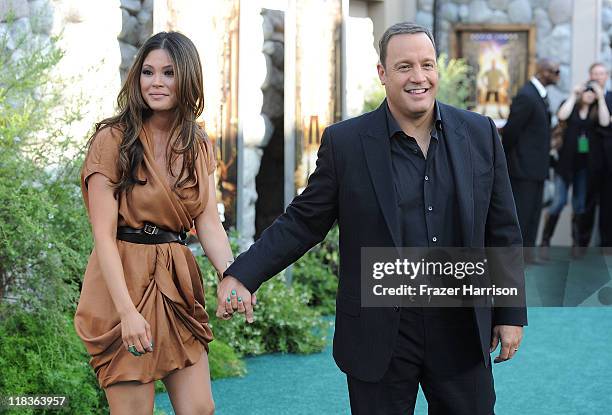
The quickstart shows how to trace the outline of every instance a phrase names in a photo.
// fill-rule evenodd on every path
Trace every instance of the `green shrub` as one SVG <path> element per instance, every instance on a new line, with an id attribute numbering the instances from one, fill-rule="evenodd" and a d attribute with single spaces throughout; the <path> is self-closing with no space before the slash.
<path id="1" fill-rule="evenodd" d="M 213 380 L 230 377 L 243 376 L 246 374 L 246 367 L 244 363 L 233 348 L 221 340 L 216 339 L 209 344 L 209 361 L 210 375 Z"/>
<path id="2" fill-rule="evenodd" d="M 338 283 L 339 263 L 339 233 L 338 228 L 336 225 L 328 234 L 325 240 L 313 248 L 295 263 L 292 269 L 293 283 L 296 289 L 302 290 L 308 293 L 310 297 L 308 306 L 316 309 L 323 315 L 333 315 L 335 312 L 335 301 Z"/>
<path id="3" fill-rule="evenodd" d="M 386 94 L 384 87 L 378 83 L 373 83 L 366 95 L 363 106 L 363 112 L 369 112 L 377 109 L 385 98 Z"/>
<path id="4" fill-rule="evenodd" d="M 105 411 L 105 400 L 88 362 L 89 358 L 72 325 L 72 318 L 79 292 L 79 284 L 91 247 L 90 231 L 80 194 L 78 178 L 79 161 L 68 160 L 63 154 L 65 149 L 75 144 L 62 130 L 63 126 L 80 117 L 78 110 L 62 97 L 62 81 L 50 72 L 64 55 L 57 45 L 57 38 L 42 42 L 25 34 L 12 38 L 16 47 L 8 48 L 8 34 L 13 22 L 9 22 L 0 36 L 0 117 L 0 368 L 0 395 L 33 394 L 58 394 L 70 396 L 70 413 L 99 413 Z"/>
<path id="5" fill-rule="evenodd" d="M 216 339 L 226 343 L 240 355 L 256 355 L 275 352 L 294 353 L 308 353 L 319 352 L 325 347 L 328 323 L 321 320 L 319 312 L 307 306 L 310 299 L 309 294 L 292 287 L 288 287 L 282 277 L 278 276 L 265 283 L 257 292 L 257 306 L 255 312 L 255 321 L 252 325 L 246 323 L 243 315 L 238 315 L 227 321 L 218 319 L 215 314 L 217 305 L 216 290 L 216 275 L 212 266 L 205 257 L 197 257 L 202 269 L 206 286 L 206 308 L 210 317 L 210 324 Z"/>
<path id="6" fill-rule="evenodd" d="M 7 69 L 0 72 L 0 234 L 0 297 L 12 297 L 21 308 L 72 311 L 78 292 L 78 284 L 91 248 L 89 227 L 81 199 L 78 180 L 78 163 L 64 156 L 64 150 L 75 145 L 71 137 L 65 135 L 61 127 L 81 117 L 78 110 L 62 97 L 62 81 L 51 77 L 51 70 L 64 55 L 57 45 L 58 38 L 52 38 L 50 42 L 43 42 L 23 34 L 13 39 L 16 48 L 8 48 L 8 35 L 13 25 L 9 21 L 7 30 L 0 37 L 0 66 Z"/>
<path id="7" fill-rule="evenodd" d="M 50 395 L 60 395 L 68 397 L 69 413 L 80 414 L 94 414 L 103 412 L 106 407 L 106 401 L 102 392 L 88 363 L 89 357 L 74 330 L 71 318 L 55 313 L 16 311 L 5 306 L 0 311 L 0 365 L 2 372 L 0 379 L 0 396 L 33 394 Z M 10 413 L 22 414 L 57 413 L 53 410 L 31 409 L 21 409 Z"/>
<path id="8" fill-rule="evenodd" d="M 469 103 L 468 99 L 470 92 L 469 82 L 470 68 L 463 59 L 448 59 L 447 55 L 442 52 L 438 58 L 439 83 L 437 97 L 438 100 L 446 104 L 454 106 L 458 108 L 466 109 Z"/>

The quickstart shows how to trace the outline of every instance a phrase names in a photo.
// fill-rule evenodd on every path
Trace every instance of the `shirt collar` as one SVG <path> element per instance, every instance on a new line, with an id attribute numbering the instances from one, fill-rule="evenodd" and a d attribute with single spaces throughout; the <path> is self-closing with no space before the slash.
<path id="1" fill-rule="evenodd" d="M 385 107 L 387 119 L 387 126 L 388 130 L 389 138 L 391 138 L 397 133 L 403 132 L 396 120 L 393 116 L 389 108 L 388 104 L 385 99 Z M 434 115 L 435 119 L 434 123 L 435 127 L 431 132 L 431 137 L 438 139 L 438 134 L 437 132 L 442 130 L 442 120 L 439 107 L 437 100 L 434 103 Z"/>
<path id="2" fill-rule="evenodd" d="M 545 87 L 542 84 L 536 77 L 532 77 L 531 80 L 532 83 L 536 88 L 541 97 L 544 98 L 547 96 L 547 91 Z"/>

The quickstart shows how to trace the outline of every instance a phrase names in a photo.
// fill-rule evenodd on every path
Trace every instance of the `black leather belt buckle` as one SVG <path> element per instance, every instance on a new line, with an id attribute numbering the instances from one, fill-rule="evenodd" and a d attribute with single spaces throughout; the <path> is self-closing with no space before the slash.
<path id="1" fill-rule="evenodd" d="M 159 232 L 159 228 L 156 226 L 149 223 L 146 223 L 143 229 L 143 231 L 145 234 L 152 235 L 157 235 Z"/>

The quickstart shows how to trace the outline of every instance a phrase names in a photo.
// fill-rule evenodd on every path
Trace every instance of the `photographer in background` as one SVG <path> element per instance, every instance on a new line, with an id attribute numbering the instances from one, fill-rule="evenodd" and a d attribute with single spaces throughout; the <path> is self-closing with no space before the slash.
<path id="1" fill-rule="evenodd" d="M 566 126 L 563 136 L 563 142 L 559 150 L 559 159 L 555 167 L 555 197 L 552 204 L 548 210 L 544 226 L 541 246 L 544 250 L 548 248 L 557 222 L 563 208 L 567 202 L 568 189 L 573 186 L 572 197 L 572 256 L 577 257 L 583 255 L 591 237 L 593 222 L 593 215 L 588 213 L 590 208 L 594 204 L 588 199 L 595 196 L 589 190 L 596 174 L 598 162 L 597 158 L 601 151 L 601 139 L 597 131 L 597 127 L 607 127 L 610 123 L 610 114 L 606 104 L 602 87 L 596 81 L 590 81 L 585 84 L 577 85 L 569 96 L 561 105 L 557 113 L 560 122 L 566 122 Z"/>

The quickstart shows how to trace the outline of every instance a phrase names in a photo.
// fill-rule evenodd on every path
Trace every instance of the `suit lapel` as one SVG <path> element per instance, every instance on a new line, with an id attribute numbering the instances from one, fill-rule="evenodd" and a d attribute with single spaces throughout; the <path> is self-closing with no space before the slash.
<path id="1" fill-rule="evenodd" d="M 399 232 L 399 222 L 397 208 L 397 201 L 393 183 L 393 177 L 390 144 L 387 136 L 386 117 L 384 105 L 386 105 L 386 99 L 381 106 L 371 114 L 373 118 L 369 124 L 369 130 L 360 134 L 362 144 L 367 166 L 380 207 L 392 237 L 395 246 L 401 246 L 401 240 Z"/>
<path id="2" fill-rule="evenodd" d="M 468 135 L 464 121 L 456 117 L 456 110 L 444 104 L 439 103 L 444 133 L 451 163 L 451 167 L 455 185 L 459 211 L 461 220 L 461 224 L 462 238 L 464 246 L 471 247 L 472 241 L 474 221 L 473 169 L 470 145 Z"/>

